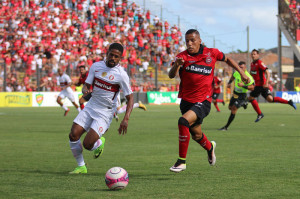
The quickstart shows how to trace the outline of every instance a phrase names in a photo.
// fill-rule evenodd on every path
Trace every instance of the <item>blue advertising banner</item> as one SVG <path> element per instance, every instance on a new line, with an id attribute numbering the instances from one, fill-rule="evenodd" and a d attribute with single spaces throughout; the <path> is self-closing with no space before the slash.
<path id="1" fill-rule="evenodd" d="M 285 92 L 276 92 L 276 96 L 279 97 L 280 97 L 286 100 L 293 100 L 294 103 L 300 103 L 300 92 L 292 91 L 287 91 Z"/>

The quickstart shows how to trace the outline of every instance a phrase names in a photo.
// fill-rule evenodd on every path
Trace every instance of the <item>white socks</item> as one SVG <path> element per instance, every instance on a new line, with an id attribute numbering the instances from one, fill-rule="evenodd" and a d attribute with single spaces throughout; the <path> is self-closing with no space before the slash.
<path id="1" fill-rule="evenodd" d="M 117 109 L 117 114 L 120 114 L 126 112 L 127 105 L 126 104 L 124 105 L 118 110 Z M 139 107 L 139 103 L 134 103 L 133 108 L 138 108 Z"/>
<path id="2" fill-rule="evenodd" d="M 102 142 L 99 138 L 94 144 L 93 148 L 90 150 L 93 151 L 99 147 L 101 144 L 102 146 Z"/>
<path id="3" fill-rule="evenodd" d="M 64 104 L 63 106 L 61 106 L 66 112 L 68 109 Z"/>
<path id="4" fill-rule="evenodd" d="M 82 145 L 80 139 L 77 141 L 73 141 L 75 142 L 69 141 L 69 142 L 71 150 L 78 164 L 78 166 L 84 166 L 85 164 L 83 157 L 82 150 L 83 152 Z"/>
<path id="5" fill-rule="evenodd" d="M 133 108 L 138 108 L 139 107 L 139 103 L 134 103 Z"/>
<path id="6" fill-rule="evenodd" d="M 117 114 L 120 114 L 126 112 L 126 109 L 127 105 L 123 105 L 118 111 L 117 109 Z"/>

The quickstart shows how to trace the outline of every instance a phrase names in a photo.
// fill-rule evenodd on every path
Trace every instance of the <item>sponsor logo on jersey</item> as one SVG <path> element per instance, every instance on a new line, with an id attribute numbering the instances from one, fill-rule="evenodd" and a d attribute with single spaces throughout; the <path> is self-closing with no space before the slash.
<path id="1" fill-rule="evenodd" d="M 118 84 L 112 84 L 103 80 L 96 78 L 95 77 L 94 85 L 97 87 L 108 91 L 117 92 L 119 91 L 120 87 Z"/>
<path id="2" fill-rule="evenodd" d="M 101 76 L 104 77 L 107 75 L 107 72 L 103 72 Z"/>
<path id="3" fill-rule="evenodd" d="M 37 94 L 36 97 L 36 101 L 40 107 L 41 103 L 42 105 L 43 99 L 43 94 Z"/>
<path id="4" fill-rule="evenodd" d="M 194 63 L 196 61 L 187 61 L 190 63 Z"/>
<path id="5" fill-rule="evenodd" d="M 191 65 L 185 68 L 187 69 L 184 69 L 188 72 L 199 74 L 203 75 L 207 75 L 207 76 L 211 74 L 212 70 L 212 67 L 208 66 L 198 65 L 194 64 L 196 65 Z"/>
<path id="6" fill-rule="evenodd" d="M 63 86 L 61 87 L 68 85 L 68 83 L 66 82 L 60 82 L 60 86 Z"/>
<path id="7" fill-rule="evenodd" d="M 250 71 L 251 74 L 256 75 L 257 73 L 257 71 Z"/>
<path id="8" fill-rule="evenodd" d="M 95 80 L 95 85 L 101 88 L 104 88 L 106 90 L 111 90 L 112 88 L 112 86 L 111 85 L 107 85 L 103 83 L 96 81 Z"/>

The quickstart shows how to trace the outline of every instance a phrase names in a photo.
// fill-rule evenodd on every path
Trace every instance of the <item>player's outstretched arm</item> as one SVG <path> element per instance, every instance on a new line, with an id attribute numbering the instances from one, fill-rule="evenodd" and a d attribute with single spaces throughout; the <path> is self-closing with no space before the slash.
<path id="1" fill-rule="evenodd" d="M 240 73 L 242 80 L 242 81 L 246 83 L 246 84 L 250 82 L 250 79 L 238 65 L 234 60 L 229 57 L 225 57 L 225 60 L 224 61 L 230 66 Z"/>
<path id="2" fill-rule="evenodd" d="M 118 130 L 120 135 L 125 135 L 127 132 L 128 123 L 130 116 L 131 113 L 133 108 L 134 101 L 133 94 L 131 94 L 126 96 L 127 102 L 126 112 L 124 117 L 121 123 L 120 122 L 120 126 Z"/>

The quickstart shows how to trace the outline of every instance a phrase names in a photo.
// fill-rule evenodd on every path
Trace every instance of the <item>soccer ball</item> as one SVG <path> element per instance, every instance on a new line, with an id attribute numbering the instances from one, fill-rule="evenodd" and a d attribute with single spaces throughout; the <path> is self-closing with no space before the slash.
<path id="1" fill-rule="evenodd" d="M 120 189 L 124 189 L 127 185 L 129 180 L 127 171 L 124 169 L 120 167 L 113 167 L 108 170 L 105 176 L 105 180 L 106 184 L 110 189 L 115 189 L 113 190 Z"/>

